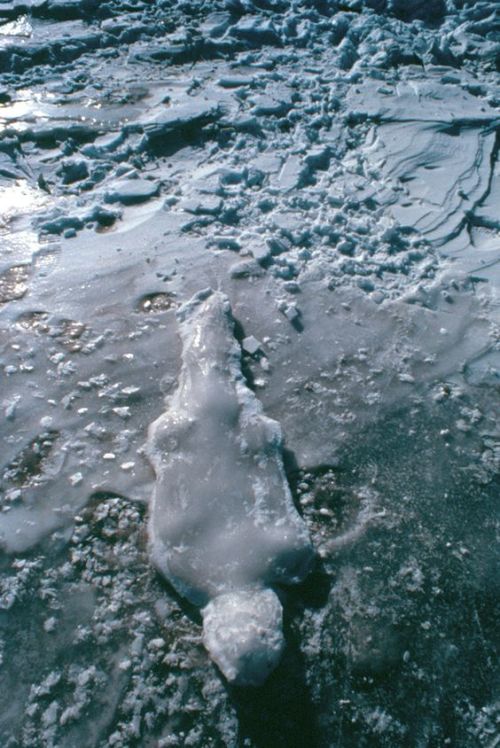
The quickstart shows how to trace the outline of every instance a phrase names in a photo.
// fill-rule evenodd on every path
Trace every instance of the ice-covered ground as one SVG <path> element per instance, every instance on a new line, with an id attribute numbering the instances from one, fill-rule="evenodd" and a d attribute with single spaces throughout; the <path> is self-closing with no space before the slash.
<path id="1" fill-rule="evenodd" d="M 495 0 L 151 0 L 0 0 L 0 359 L 1 369 L 0 744 L 12 748 L 92 746 L 403 747 L 495 748 L 498 744 L 498 547 L 500 328 L 499 8 Z M 148 506 L 156 480 L 145 451 L 148 428 L 174 399 L 183 375 L 177 310 L 207 286 L 228 296 L 243 354 L 240 364 L 258 411 L 281 425 L 287 480 L 320 560 L 307 579 L 295 589 L 273 584 L 282 606 L 286 645 L 281 662 L 263 687 L 252 689 L 229 686 L 203 648 L 200 614 L 155 572 L 148 550 Z M 189 453 L 194 485 L 218 455 L 209 438 L 207 452 L 179 442 Z"/>

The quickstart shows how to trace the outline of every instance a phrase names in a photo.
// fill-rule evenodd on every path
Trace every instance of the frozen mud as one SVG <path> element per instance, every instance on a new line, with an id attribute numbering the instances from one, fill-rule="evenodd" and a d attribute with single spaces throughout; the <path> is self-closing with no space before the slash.
<path id="1" fill-rule="evenodd" d="M 0 0 L 0 744 L 4 746 L 188 746 L 361 748 L 429 747 L 494 748 L 498 741 L 498 549 L 500 326 L 499 8 L 494 0 L 210 0 L 105 0 Z M 164 475 L 154 462 L 147 428 L 179 401 L 186 378 L 186 344 L 198 324 L 208 347 L 192 359 L 227 363 L 216 376 L 223 398 L 190 399 L 180 410 L 189 419 L 193 408 L 211 408 L 168 457 Z M 212 490 L 204 495 L 194 469 L 188 495 L 199 507 L 199 554 L 154 555 L 152 496 L 177 501 L 161 480 L 183 480 L 195 450 Z M 281 435 L 256 443 L 251 469 L 237 459 L 247 407 L 259 423 L 280 423 Z M 253 545 L 237 541 L 223 552 L 234 562 L 234 577 L 209 553 L 208 528 L 229 544 L 231 515 L 235 532 L 258 517 Z M 231 303 L 232 317 L 224 313 L 215 339 L 202 303 L 189 307 L 193 295 L 208 286 Z M 255 488 L 258 469 L 277 489 L 262 515 Z M 294 551 L 275 564 L 281 518 L 292 534 Z M 304 581 L 299 558 L 310 541 L 321 559 Z M 174 507 L 180 534 L 198 532 L 186 514 Z M 273 670 L 257 689 L 238 686 L 242 664 L 250 682 Z M 218 502 L 217 480 L 235 500 Z M 207 521 L 202 498 L 209 495 L 216 501 Z M 235 409 L 217 410 L 232 391 Z M 268 468 L 258 465 L 266 443 Z"/>

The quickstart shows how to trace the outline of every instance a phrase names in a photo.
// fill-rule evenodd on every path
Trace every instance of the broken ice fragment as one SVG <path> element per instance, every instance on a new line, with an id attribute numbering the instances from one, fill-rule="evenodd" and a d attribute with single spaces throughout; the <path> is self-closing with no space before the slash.
<path id="1" fill-rule="evenodd" d="M 244 338 L 242 342 L 242 349 L 251 355 L 253 355 L 259 351 L 261 347 L 261 343 L 252 335 L 251 335 Z"/>
<path id="2" fill-rule="evenodd" d="M 292 323 L 296 322 L 300 316 L 300 311 L 295 303 L 289 304 L 283 301 L 278 304 L 278 309 L 286 316 L 288 320 Z"/>
<path id="3" fill-rule="evenodd" d="M 78 472 L 73 474 L 69 477 L 69 481 L 73 487 L 74 486 L 75 486 L 82 482 L 83 478 L 82 472 Z"/>
<path id="4" fill-rule="evenodd" d="M 210 654 L 229 682 L 235 681 L 240 685 L 260 685 L 280 661 L 285 644 L 282 628 L 282 606 L 275 592 L 270 589 L 250 592 L 231 592 L 215 597 L 203 610 L 203 641 Z"/>
<path id="5" fill-rule="evenodd" d="M 115 182 L 111 187 L 106 194 L 106 199 L 108 203 L 118 202 L 124 205 L 134 205 L 144 202 L 153 197 L 157 196 L 159 192 L 159 184 L 152 181 L 137 179 L 123 179 L 125 180 Z"/>
<path id="6" fill-rule="evenodd" d="M 278 662 L 283 647 L 282 610 L 272 585 L 301 582 L 311 567 L 313 552 L 307 528 L 295 508 L 286 479 L 282 459 L 282 439 L 280 425 L 263 414 L 261 404 L 246 384 L 241 371 L 241 350 L 234 336 L 234 323 L 226 295 L 206 289 L 177 311 L 183 349 L 178 388 L 167 401 L 167 410 L 149 427 L 147 453 L 157 476 L 150 508 L 149 542 L 152 561 L 182 596 L 202 608 L 205 646 L 229 681 L 242 685 L 259 685 Z"/>
<path id="7" fill-rule="evenodd" d="M 112 409 L 114 413 L 123 419 L 127 419 L 130 417 L 131 413 L 129 406 L 119 406 L 121 407 L 116 407 Z"/>

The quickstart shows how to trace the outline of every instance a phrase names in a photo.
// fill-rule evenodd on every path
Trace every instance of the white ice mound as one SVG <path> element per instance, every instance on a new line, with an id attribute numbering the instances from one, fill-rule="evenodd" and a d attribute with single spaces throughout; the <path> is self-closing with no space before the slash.
<path id="1" fill-rule="evenodd" d="M 205 642 L 212 656 L 230 680 L 241 683 L 262 680 L 278 660 L 282 645 L 281 606 L 274 593 L 268 588 L 274 585 L 300 582 L 310 570 L 313 552 L 306 526 L 294 506 L 282 463 L 282 436 L 279 424 L 263 414 L 261 405 L 247 385 L 241 372 L 241 350 L 234 336 L 234 324 L 228 299 L 224 294 L 206 289 L 179 310 L 178 319 L 183 346 L 181 367 L 177 389 L 167 402 L 167 409 L 149 428 L 147 451 L 157 477 L 149 514 L 149 542 L 152 561 L 183 597 L 204 609 Z M 221 633 L 225 617 L 227 621 L 227 634 Z M 263 632 L 260 640 L 256 630 Z"/>
<path id="2" fill-rule="evenodd" d="M 240 686 L 257 686 L 262 684 L 279 662 L 284 648 L 284 640 L 282 628 L 282 606 L 276 594 L 270 589 L 234 592 L 221 595 L 212 600 L 202 611 L 203 617 L 203 640 L 206 648 L 228 681 Z"/>

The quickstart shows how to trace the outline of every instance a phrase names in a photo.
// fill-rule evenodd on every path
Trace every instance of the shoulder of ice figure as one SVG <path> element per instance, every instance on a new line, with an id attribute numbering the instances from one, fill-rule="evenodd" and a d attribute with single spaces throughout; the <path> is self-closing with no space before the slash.
<path id="1" fill-rule="evenodd" d="M 177 446 L 177 440 L 189 430 L 191 426 L 195 423 L 195 419 L 185 412 L 167 406 L 167 410 L 162 413 L 158 418 L 149 425 L 147 433 L 147 439 L 145 447 L 146 454 L 151 458 L 157 456 L 158 449 L 168 449 L 172 452 Z"/>

